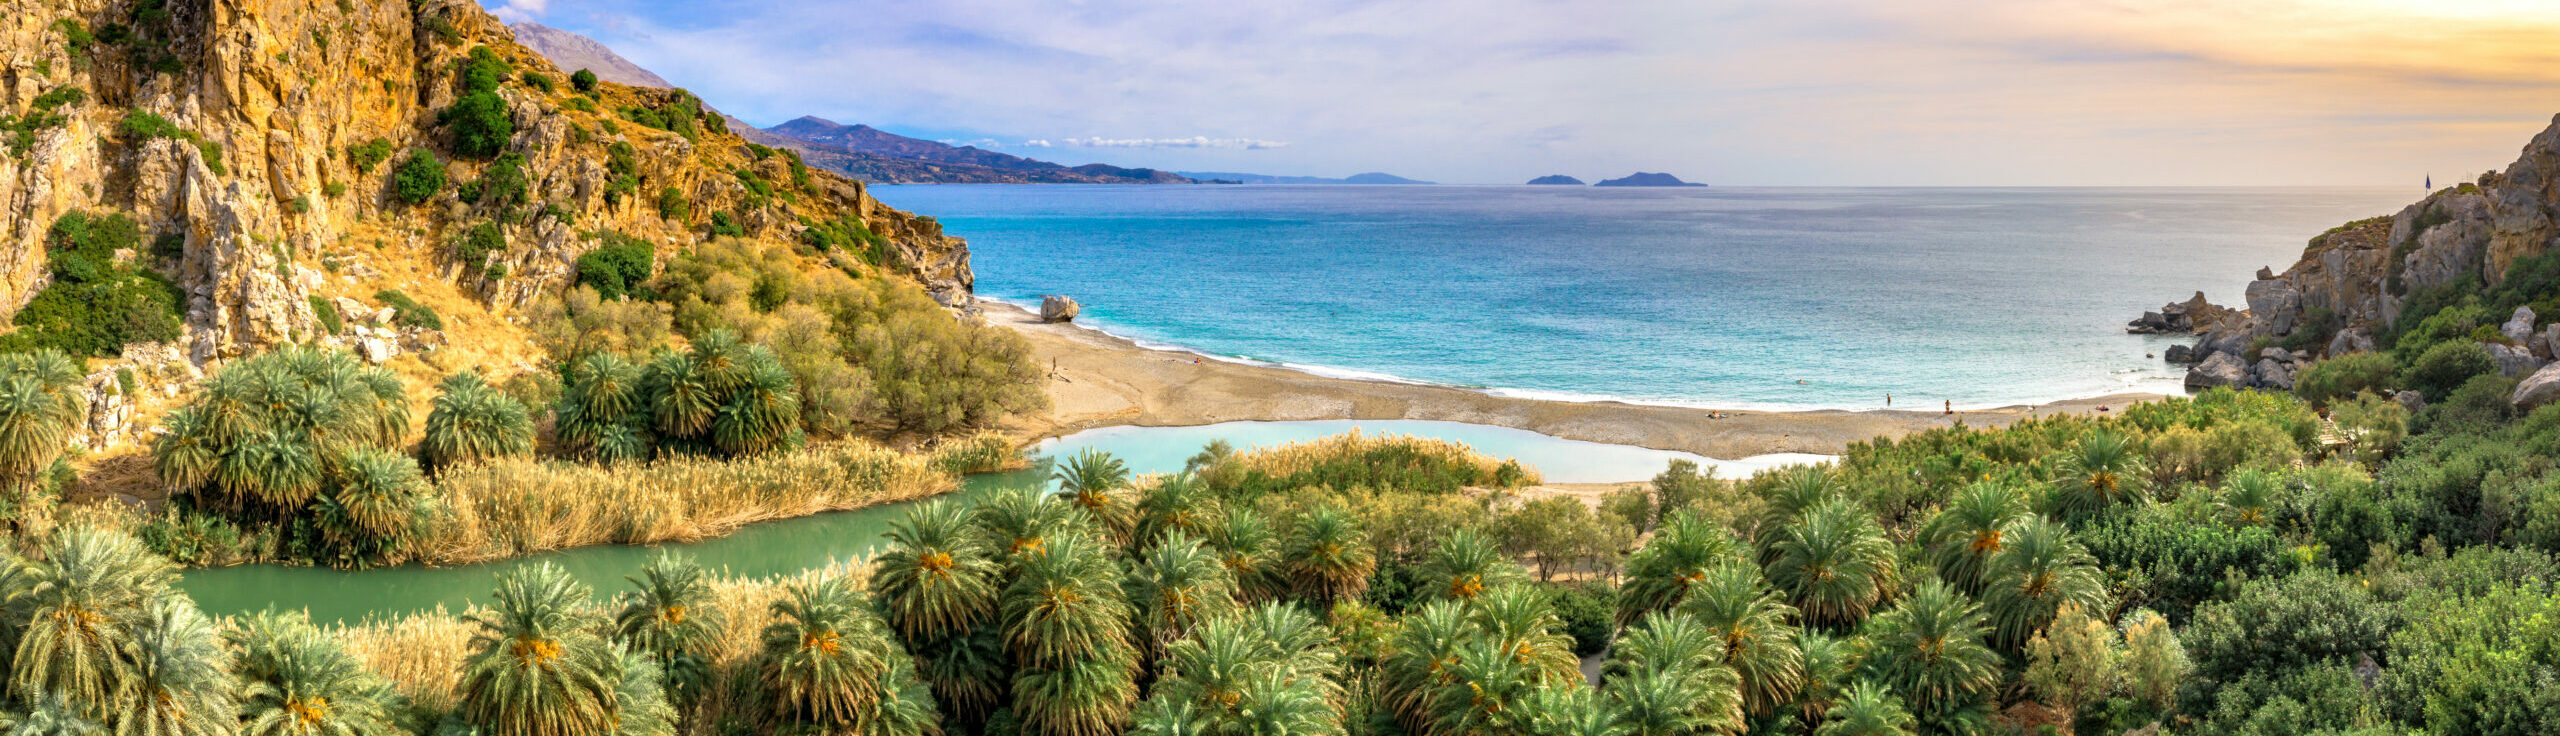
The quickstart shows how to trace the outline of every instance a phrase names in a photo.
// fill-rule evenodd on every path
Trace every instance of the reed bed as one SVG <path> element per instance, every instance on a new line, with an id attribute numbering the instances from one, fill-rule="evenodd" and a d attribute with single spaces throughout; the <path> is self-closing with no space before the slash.
<path id="1" fill-rule="evenodd" d="M 1513 461 L 1494 459 L 1464 444 L 1440 439 L 1393 434 L 1367 435 L 1356 429 L 1343 434 L 1240 454 L 1235 460 L 1248 474 L 1279 481 L 1282 486 L 1326 484 L 1344 487 L 1365 480 L 1391 480 L 1424 486 L 1442 485 L 1515 487 L 1540 483 L 1537 472 Z"/>
<path id="2" fill-rule="evenodd" d="M 1029 460 L 1011 438 L 999 432 L 983 431 L 964 437 L 956 437 L 944 440 L 934 446 L 931 453 L 936 467 L 955 475 L 999 472 L 1023 469 L 1029 466 Z"/>
<path id="3" fill-rule="evenodd" d="M 411 541 L 407 558 L 435 565 L 472 564 L 585 545 L 680 543 L 725 535 L 750 523 L 920 499 L 957 489 L 956 478 L 938 469 L 934 459 L 859 442 L 844 442 L 743 460 L 678 459 L 614 466 L 512 458 L 454 468 L 441 473 L 434 484 L 446 510 Z"/>
<path id="4" fill-rule="evenodd" d="M 366 622 L 337 629 L 331 633 L 371 672 L 381 675 L 400 693 L 431 712 L 448 712 L 459 706 L 462 669 L 471 652 L 469 644 L 477 628 L 469 617 L 480 612 L 477 608 L 458 615 L 440 608 L 434 612 Z"/>

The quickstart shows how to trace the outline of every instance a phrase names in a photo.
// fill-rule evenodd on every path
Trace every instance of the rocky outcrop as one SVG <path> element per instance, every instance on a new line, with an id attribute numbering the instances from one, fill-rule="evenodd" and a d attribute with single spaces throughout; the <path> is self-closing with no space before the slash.
<path id="1" fill-rule="evenodd" d="M 1073 298 L 1057 295 L 1043 296 L 1040 312 L 1043 321 L 1055 323 L 1072 321 L 1080 312 L 1080 306 Z"/>
<path id="2" fill-rule="evenodd" d="M 133 0 L 14 1 L 0 34 L 0 115 L 27 115 L 45 93 L 76 88 L 82 101 L 61 108 L 61 122 L 35 130 L 25 152 L 0 156 L 0 320 L 42 288 L 45 231 L 67 211 L 128 212 L 154 236 L 174 235 L 184 242 L 170 274 L 185 293 L 189 360 L 201 364 L 324 336 L 311 303 L 324 254 L 359 243 L 432 254 L 435 272 L 503 313 L 571 284 L 576 259 L 599 243 L 588 235 L 610 230 L 656 245 L 660 258 L 713 237 L 713 217 L 746 238 L 797 243 L 812 224 L 853 223 L 888 242 L 878 267 L 912 276 L 945 305 L 966 310 L 974 285 L 968 250 L 933 221 L 883 206 L 858 181 L 793 167 L 790 157 L 753 147 L 706 114 L 694 130 L 663 130 L 625 120 L 618 109 L 687 110 L 699 105 L 685 92 L 604 84 L 591 95 L 575 94 L 564 71 L 515 41 L 511 30 L 465 0 L 337 4 L 259 0 L 168 0 L 164 15 L 137 22 Z M 495 91 L 512 130 L 503 153 L 522 157 L 523 203 L 465 201 L 460 194 L 492 173 L 496 161 L 454 156 L 453 132 L 437 114 L 460 97 L 462 60 L 484 46 L 511 67 Z M 432 151 L 448 163 L 448 185 L 422 205 L 393 197 L 397 163 L 411 150 Z M 59 29 L 64 22 L 96 30 L 114 22 L 129 29 L 122 42 L 97 41 L 75 52 Z M 166 120 L 176 137 L 131 135 L 122 122 L 140 113 Z M 466 232 L 488 226 L 501 236 L 495 249 L 461 248 Z M 411 335 L 326 336 L 406 345 Z M 380 144 L 388 159 L 360 162 L 354 150 Z M 662 194 L 689 210 L 671 218 L 656 205 Z"/>
<path id="3" fill-rule="evenodd" d="M 2242 316 L 2239 312 L 2210 303 L 2202 291 L 2198 291 L 2188 301 L 2167 303 L 2160 310 L 2147 312 L 2127 325 L 2127 332 L 2137 334 L 2197 334 L 2211 330 L 2229 319 Z"/>
<path id="4" fill-rule="evenodd" d="M 2208 364 L 2212 356 L 2270 342 L 2321 345 L 2323 356 L 2374 350 L 2374 335 L 2385 334 L 2400 321 L 2402 308 L 2417 294 L 2469 285 L 2495 287 L 2518 260 L 2548 252 L 2560 239 L 2560 116 L 2532 140 L 2508 168 L 2431 194 L 2392 215 L 2347 223 L 2311 239 L 2299 260 L 2281 272 L 2263 268 L 2246 288 L 2247 308 L 2210 326 L 2197 327 L 2201 336 L 2185 357 Z M 2506 341 L 2487 346 L 2510 375 L 2534 371 L 2560 351 L 2545 316 L 2521 308 L 2498 329 Z M 2178 323 L 2165 309 L 2136 319 L 2127 328 L 2134 332 L 2175 333 Z M 2191 381 L 2215 382 L 2224 376 L 2191 375 Z M 2233 356 L 2245 364 L 2256 356 Z"/>
<path id="5" fill-rule="evenodd" d="M 2528 376 L 2518 384 L 2511 397 L 2511 402 L 2520 409 L 2529 410 L 2560 400 L 2560 364 L 2553 364 L 2542 368 Z"/>
<path id="6" fill-rule="evenodd" d="M 2234 352 L 2217 352 L 2208 357 L 2192 369 L 2185 377 L 2185 386 L 2192 390 L 2220 387 L 2247 387 L 2251 379 L 2248 368 Z"/>

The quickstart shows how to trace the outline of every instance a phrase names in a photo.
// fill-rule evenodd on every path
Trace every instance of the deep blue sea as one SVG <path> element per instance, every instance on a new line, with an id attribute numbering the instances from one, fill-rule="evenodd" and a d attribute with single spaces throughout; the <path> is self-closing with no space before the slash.
<path id="1" fill-rule="evenodd" d="M 1606 189 L 1579 187 L 1501 187 L 944 185 L 880 187 L 874 193 L 890 205 L 935 217 L 972 246 L 980 296 L 1033 305 L 1042 294 L 1069 294 L 1084 305 L 1080 323 L 1143 341 L 1333 374 L 1462 385 L 1510 395 L 1675 403 L 1735 408 L 1879 408 L 1890 392 L 1897 407 L 1980 407 L 2135 390 L 2176 392 L 2179 374 L 2150 358 L 2173 341 L 2124 335 L 2127 319 L 2198 290 L 2231 305 L 2257 267 L 2289 265 L 2309 237 L 2348 220 L 2392 212 L 2423 194 L 2416 189 L 2308 188 L 2083 189 L 1807 188 Z"/>

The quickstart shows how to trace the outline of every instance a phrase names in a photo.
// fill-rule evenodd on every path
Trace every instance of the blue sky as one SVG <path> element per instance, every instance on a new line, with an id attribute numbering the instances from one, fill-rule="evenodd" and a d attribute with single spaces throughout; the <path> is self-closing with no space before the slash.
<path id="1" fill-rule="evenodd" d="M 1372 170 L 1446 182 L 1513 183 L 1555 172 L 1591 180 L 1643 170 L 1736 185 L 2413 185 L 2426 173 L 2443 182 L 2503 166 L 2560 111 L 2560 3 L 2537 0 L 1811 0 L 1778 3 L 1695 0 L 1135 1 L 483 0 L 494 12 L 587 34 L 738 117 L 763 126 L 806 114 L 1063 162 L 1336 176 Z"/>

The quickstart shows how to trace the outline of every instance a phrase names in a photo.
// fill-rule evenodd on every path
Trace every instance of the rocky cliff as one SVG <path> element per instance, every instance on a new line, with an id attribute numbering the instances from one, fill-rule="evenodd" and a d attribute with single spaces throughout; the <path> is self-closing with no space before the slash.
<path id="1" fill-rule="evenodd" d="M 573 282 L 575 260 L 612 232 L 653 244 L 661 256 L 723 233 L 753 239 L 801 242 L 812 227 L 884 237 L 887 267 L 913 276 L 947 306 L 966 306 L 973 282 L 967 248 L 932 221 L 880 205 L 859 182 L 797 166 L 792 157 L 747 144 L 685 92 L 602 83 L 584 92 L 477 5 L 463 0 L 384 2 L 273 0 L 5 0 L 7 20 L 0 20 L 0 123 L 0 317 L 11 316 L 47 284 L 46 232 L 66 212 L 129 212 L 151 241 L 170 243 L 176 252 L 157 266 L 182 289 L 185 329 L 176 351 L 140 346 L 156 365 L 183 354 L 189 371 L 285 342 L 362 343 L 393 340 L 392 327 L 357 318 L 382 306 L 362 299 L 402 274 L 502 315 Z M 483 139 L 466 143 L 449 107 L 480 89 Z M 415 154 L 446 164 L 434 187 L 417 175 L 403 198 L 403 162 Z M 405 335 L 399 340 L 432 344 L 437 336 Z"/>
<path id="2" fill-rule="evenodd" d="M 2496 287 L 2520 259 L 2544 253 L 2560 240 L 2560 115 L 2551 126 L 2533 138 L 2508 168 L 2483 174 L 2478 180 L 2437 191 L 2391 215 L 2347 223 L 2311 239 L 2301 258 L 2281 272 L 2263 268 L 2245 290 L 2246 306 L 2236 319 L 2220 319 L 2208 328 L 2193 349 L 2173 355 L 2200 363 L 2188 379 L 2191 386 L 2232 384 L 2289 387 L 2289 372 L 2265 362 L 2274 357 L 2268 343 L 2292 343 L 2308 357 L 2374 349 L 2374 337 L 2390 332 L 2412 300 L 2473 289 Z M 2553 347 L 2546 340 L 2523 339 L 2507 349 L 2531 356 L 2500 356 L 2502 361 L 2551 360 Z M 2157 331 L 2168 322 L 2147 315 L 2128 326 L 2135 331 Z M 2529 335 L 2540 331 L 2528 309 L 2518 313 L 2527 323 L 2510 330 Z M 2265 355 L 2249 354 L 2253 344 Z"/>

